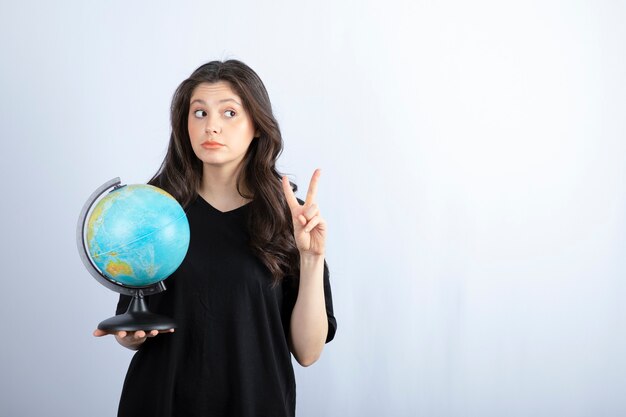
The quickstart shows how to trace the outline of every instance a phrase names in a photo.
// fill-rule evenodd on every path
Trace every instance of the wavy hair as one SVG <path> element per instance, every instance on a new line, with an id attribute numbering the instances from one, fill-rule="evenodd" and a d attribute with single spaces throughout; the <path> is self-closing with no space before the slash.
<path id="1" fill-rule="evenodd" d="M 186 209 L 198 196 L 197 190 L 201 187 L 203 164 L 192 149 L 187 125 L 192 92 L 201 83 L 227 82 L 243 101 L 242 105 L 251 117 L 259 136 L 251 142 L 242 162 L 236 182 L 238 193 L 245 198 L 251 198 L 248 222 L 250 239 L 249 244 L 253 252 L 272 274 L 274 284 L 278 284 L 287 276 L 298 276 L 299 256 L 293 233 L 293 226 L 290 210 L 283 194 L 281 182 L 282 175 L 276 170 L 276 162 L 283 149 L 283 142 L 279 126 L 273 114 L 270 100 L 265 87 L 258 75 L 242 61 L 232 59 L 225 61 L 211 61 L 198 68 L 178 86 L 173 96 L 170 110 L 171 134 L 166 155 L 158 171 L 147 183 L 168 191 Z M 251 195 L 243 195 L 241 189 L 244 183 Z M 297 190 L 295 183 L 290 183 L 293 190 Z"/>

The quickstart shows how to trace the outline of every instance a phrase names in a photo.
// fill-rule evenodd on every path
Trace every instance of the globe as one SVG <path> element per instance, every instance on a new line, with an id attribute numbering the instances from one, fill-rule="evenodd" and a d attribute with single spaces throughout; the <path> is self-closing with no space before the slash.
<path id="1" fill-rule="evenodd" d="M 85 241 L 90 257 L 99 270 L 107 279 L 125 287 L 138 288 L 150 286 L 168 277 L 179 267 L 187 253 L 190 237 L 189 225 L 185 212 L 174 197 L 160 188 L 142 184 L 123 185 L 111 191 L 96 204 L 86 223 L 86 237 Z"/>

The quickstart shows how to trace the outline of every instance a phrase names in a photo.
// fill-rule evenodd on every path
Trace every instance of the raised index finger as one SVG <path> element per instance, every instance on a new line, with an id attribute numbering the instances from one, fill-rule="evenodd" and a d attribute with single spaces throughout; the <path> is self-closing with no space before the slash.
<path id="1" fill-rule="evenodd" d="M 314 171 L 314 172 L 311 179 L 306 198 L 305 203 L 306 206 L 308 206 L 314 202 L 316 197 L 318 181 L 321 174 L 321 170 L 319 168 Z"/>

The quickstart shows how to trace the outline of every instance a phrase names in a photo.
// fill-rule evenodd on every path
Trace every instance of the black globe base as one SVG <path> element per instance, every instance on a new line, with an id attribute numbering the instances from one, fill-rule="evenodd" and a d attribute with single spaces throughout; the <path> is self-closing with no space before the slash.
<path id="1" fill-rule="evenodd" d="M 155 330 L 165 330 L 177 328 L 174 320 L 168 317 L 149 312 L 146 302 L 142 294 L 135 294 L 127 310 L 124 314 L 114 316 L 98 324 L 98 329 L 105 331 L 135 331 L 142 330 L 146 331 Z"/>

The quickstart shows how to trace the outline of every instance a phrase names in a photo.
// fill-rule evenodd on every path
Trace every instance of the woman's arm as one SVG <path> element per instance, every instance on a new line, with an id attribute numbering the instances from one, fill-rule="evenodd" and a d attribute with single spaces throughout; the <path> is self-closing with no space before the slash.
<path id="1" fill-rule="evenodd" d="M 326 312 L 324 292 L 324 263 L 326 231 L 326 224 L 315 201 L 318 183 L 321 171 L 316 169 L 312 177 L 304 204 L 300 205 L 291 188 L 288 180 L 284 175 L 282 179 L 283 190 L 292 215 L 294 231 L 294 236 L 300 255 L 300 275 L 298 295 L 292 312 L 290 324 L 291 350 L 298 362 L 303 366 L 308 366 L 317 361 L 323 349 L 328 331 L 328 320 Z"/>
<path id="2" fill-rule="evenodd" d="M 291 345 L 291 350 L 299 364 L 306 367 L 316 362 L 320 356 L 324 346 L 328 331 L 328 322 L 326 313 L 323 282 L 324 256 L 320 255 L 311 255 L 301 254 L 300 269 L 300 280 L 297 300 L 292 312 L 290 325 Z"/>

